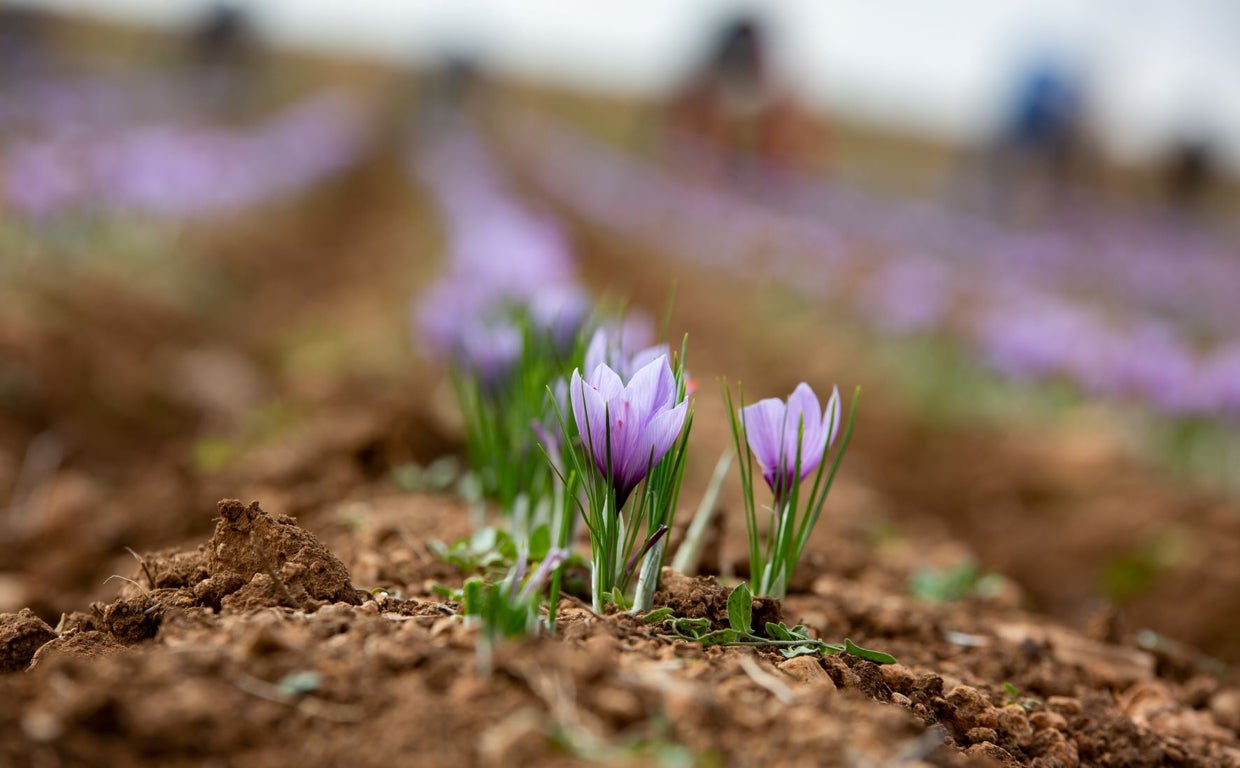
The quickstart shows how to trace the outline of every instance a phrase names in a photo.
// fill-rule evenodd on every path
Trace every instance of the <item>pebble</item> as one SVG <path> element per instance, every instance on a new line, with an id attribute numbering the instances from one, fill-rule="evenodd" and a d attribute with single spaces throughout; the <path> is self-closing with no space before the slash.
<path id="1" fill-rule="evenodd" d="M 1035 731 L 1051 730 L 1062 731 L 1067 731 L 1067 722 L 1064 716 L 1056 712 L 1045 710 L 1039 710 L 1029 716 L 1029 720 Z"/>
<path id="2" fill-rule="evenodd" d="M 975 727 L 970 729 L 964 734 L 967 741 L 974 744 L 986 742 L 996 742 L 998 739 L 998 733 L 992 728 Z"/>
<path id="3" fill-rule="evenodd" d="M 988 700 L 980 691 L 970 686 L 960 685 L 948 692 L 945 698 L 955 709 L 955 720 L 962 727 L 998 728 L 998 719 Z"/>
<path id="4" fill-rule="evenodd" d="M 1081 708 L 1079 700 L 1073 697 L 1059 696 L 1051 696 L 1046 701 L 1046 707 L 1049 711 L 1057 713 L 1066 718 L 1072 717 L 1080 714 Z"/>
<path id="5" fill-rule="evenodd" d="M 641 720 L 644 715 L 644 708 L 640 697 L 632 691 L 614 687 L 604 687 L 596 692 L 594 698 L 594 707 L 600 715 L 612 722 L 622 725 L 627 725 Z"/>
<path id="6" fill-rule="evenodd" d="M 905 667 L 900 664 L 880 665 L 879 672 L 884 682 L 894 691 L 907 691 L 913 688 L 916 680 L 915 676 Z"/>
<path id="7" fill-rule="evenodd" d="M 788 675 L 794 679 L 810 686 L 835 690 L 836 686 L 819 661 L 817 657 L 807 656 L 798 656 L 777 664 L 780 671 Z"/>
<path id="8" fill-rule="evenodd" d="M 1014 704 L 1000 709 L 998 715 L 999 727 L 1003 731 L 1017 743 L 1023 746 L 1029 744 L 1033 736 L 1034 730 L 1024 709 L 1018 705 Z"/>
<path id="9" fill-rule="evenodd" d="M 1228 728 L 1240 734 L 1240 689 L 1229 688 L 1218 692 L 1211 697 L 1209 704 L 1210 712 L 1216 723 L 1223 727 Z"/>
<path id="10" fill-rule="evenodd" d="M 64 731 L 64 724 L 54 714 L 40 710 L 31 710 L 24 714 L 21 721 L 23 731 L 27 737 L 36 742 L 45 743 L 58 739 Z"/>
<path id="11" fill-rule="evenodd" d="M 1019 768 L 1019 764 L 1010 753 L 993 743 L 985 742 L 972 745 L 965 753 L 971 760 L 970 765 L 982 765 L 999 766 L 1003 768 Z"/>

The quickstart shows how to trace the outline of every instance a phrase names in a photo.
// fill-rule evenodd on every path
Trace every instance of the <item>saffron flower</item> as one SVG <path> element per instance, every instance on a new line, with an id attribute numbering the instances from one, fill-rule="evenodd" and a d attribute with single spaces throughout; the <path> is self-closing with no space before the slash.
<path id="1" fill-rule="evenodd" d="M 615 491 L 615 511 L 623 508 L 630 495 L 652 467 L 658 464 L 671 448 L 680 434 L 685 421 L 688 405 L 687 401 L 680 401 L 677 382 L 666 355 L 662 355 L 637 370 L 626 385 L 618 373 L 605 364 L 599 364 L 585 380 L 575 368 L 570 381 L 569 394 L 574 417 L 588 457 Z"/>
<path id="2" fill-rule="evenodd" d="M 810 386 L 802 381 L 785 402 L 775 398 L 767 398 L 742 409 L 741 416 L 749 447 L 763 471 L 763 477 L 775 495 L 777 508 L 788 498 L 794 487 L 817 469 L 838 433 L 840 420 L 840 397 L 838 388 L 834 388 L 825 410 L 821 412 L 818 398 Z"/>
<path id="3" fill-rule="evenodd" d="M 739 412 L 734 406 L 731 393 L 725 382 L 724 394 L 739 462 L 749 548 L 752 590 L 755 595 L 783 598 L 797 564 L 820 514 L 851 437 L 860 389 L 856 390 L 841 442 L 829 467 L 824 458 L 840 430 L 840 395 L 834 388 L 824 412 L 810 385 L 801 382 L 785 402 L 771 397 L 745 407 L 742 395 Z M 773 495 L 772 516 L 760 522 L 755 501 L 753 463 L 755 458 Z"/>

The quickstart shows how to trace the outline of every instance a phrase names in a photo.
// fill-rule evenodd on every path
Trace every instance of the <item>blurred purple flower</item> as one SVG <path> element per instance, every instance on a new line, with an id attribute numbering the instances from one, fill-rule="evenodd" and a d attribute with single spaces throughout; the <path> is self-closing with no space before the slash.
<path id="1" fill-rule="evenodd" d="M 528 309 L 531 322 L 535 329 L 548 335 L 556 348 L 562 352 L 571 348 L 591 311 L 592 306 L 589 295 L 581 288 L 574 286 L 565 287 L 555 287 L 539 292 L 530 299 Z"/>
<path id="2" fill-rule="evenodd" d="M 570 380 L 569 394 L 576 423 L 591 460 L 612 486 L 616 495 L 616 511 L 622 508 L 632 492 L 645 477 L 649 469 L 660 462 L 675 442 L 684 424 L 688 405 L 687 400 L 677 403 L 676 380 L 665 355 L 646 364 L 634 374 L 627 385 L 617 373 L 606 365 L 600 365 L 585 379 L 575 369 Z"/>
<path id="3" fill-rule="evenodd" d="M 794 487 L 817 468 L 838 433 L 840 416 L 840 399 L 838 388 L 834 389 L 825 411 L 821 412 L 818 398 L 810 386 L 802 381 L 786 401 L 775 398 L 764 399 L 741 410 L 741 417 L 749 446 L 762 469 L 764 478 L 774 493 L 777 511 L 792 492 Z M 799 468 L 795 465 L 799 451 Z"/>
<path id="4" fill-rule="evenodd" d="M 488 325 L 471 325 L 460 333 L 451 351 L 454 362 L 462 370 L 467 371 L 476 378 L 484 394 L 493 394 L 503 385 L 520 360 L 524 339 L 520 329 L 510 324 L 492 324 Z"/>
<path id="5" fill-rule="evenodd" d="M 298 191 L 354 163 L 365 145 L 360 107 L 337 93 L 314 97 L 279 112 L 264 123 L 246 128 L 150 123 L 131 126 L 100 135 L 84 131 L 70 137 L 56 136 L 20 145 L 5 153 L 5 198 L 17 210 L 32 216 L 44 216 L 90 206 L 130 213 L 169 216 L 192 216 L 236 212 Z"/>

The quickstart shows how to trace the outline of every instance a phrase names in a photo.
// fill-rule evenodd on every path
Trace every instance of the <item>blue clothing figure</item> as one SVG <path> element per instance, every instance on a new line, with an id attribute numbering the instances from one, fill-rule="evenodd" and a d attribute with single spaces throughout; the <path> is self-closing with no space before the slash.
<path id="1" fill-rule="evenodd" d="M 1031 213 L 1039 217 L 1049 214 L 1056 205 L 1068 199 L 1081 154 L 1083 99 L 1077 79 L 1063 66 L 1052 60 L 1040 60 L 1027 69 L 1021 77 L 999 141 L 995 169 L 996 200 L 1002 201 L 1005 215 L 1023 217 Z"/>

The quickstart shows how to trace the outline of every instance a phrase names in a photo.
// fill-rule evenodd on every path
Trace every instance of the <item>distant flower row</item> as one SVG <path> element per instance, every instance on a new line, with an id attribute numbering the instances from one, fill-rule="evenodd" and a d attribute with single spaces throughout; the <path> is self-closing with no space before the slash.
<path id="1" fill-rule="evenodd" d="M 172 73 L 148 71 L 83 75 L 49 74 L 45 72 L 29 73 L 10 80 L 0 73 L 0 137 L 37 137 L 58 131 L 73 130 L 91 131 L 121 127 L 174 114 L 200 115 L 235 95 L 242 85 L 210 71 L 191 71 Z"/>
<path id="2" fill-rule="evenodd" d="M 244 127 L 188 125 L 175 122 L 132 124 L 96 132 L 77 129 L 71 123 L 46 136 L 11 143 L 0 158 L 0 205 L 22 215 L 38 218 L 95 213 L 147 216 L 202 217 L 236 212 L 296 193 L 358 162 L 366 146 L 365 122 L 359 105 L 339 93 L 314 96 L 284 109 L 256 125 Z"/>
<path id="3" fill-rule="evenodd" d="M 1240 301 L 1240 258 L 1224 235 L 1180 229 L 1166 222 L 1150 223 L 1104 211 L 1088 211 L 1055 231 L 1016 232 L 980 217 L 934 205 L 868 194 L 839 183 L 757 171 L 758 180 L 777 205 L 672 174 L 542 116 L 525 115 L 513 122 L 509 136 L 519 149 L 514 154 L 546 194 L 588 220 L 642 243 L 646 247 L 749 276 L 766 272 L 812 296 L 841 303 L 884 331 L 895 333 L 946 333 L 969 344 L 980 361 L 1009 376 L 1038 380 L 1067 379 L 1095 395 L 1141 401 L 1173 416 L 1240 416 Z"/>

